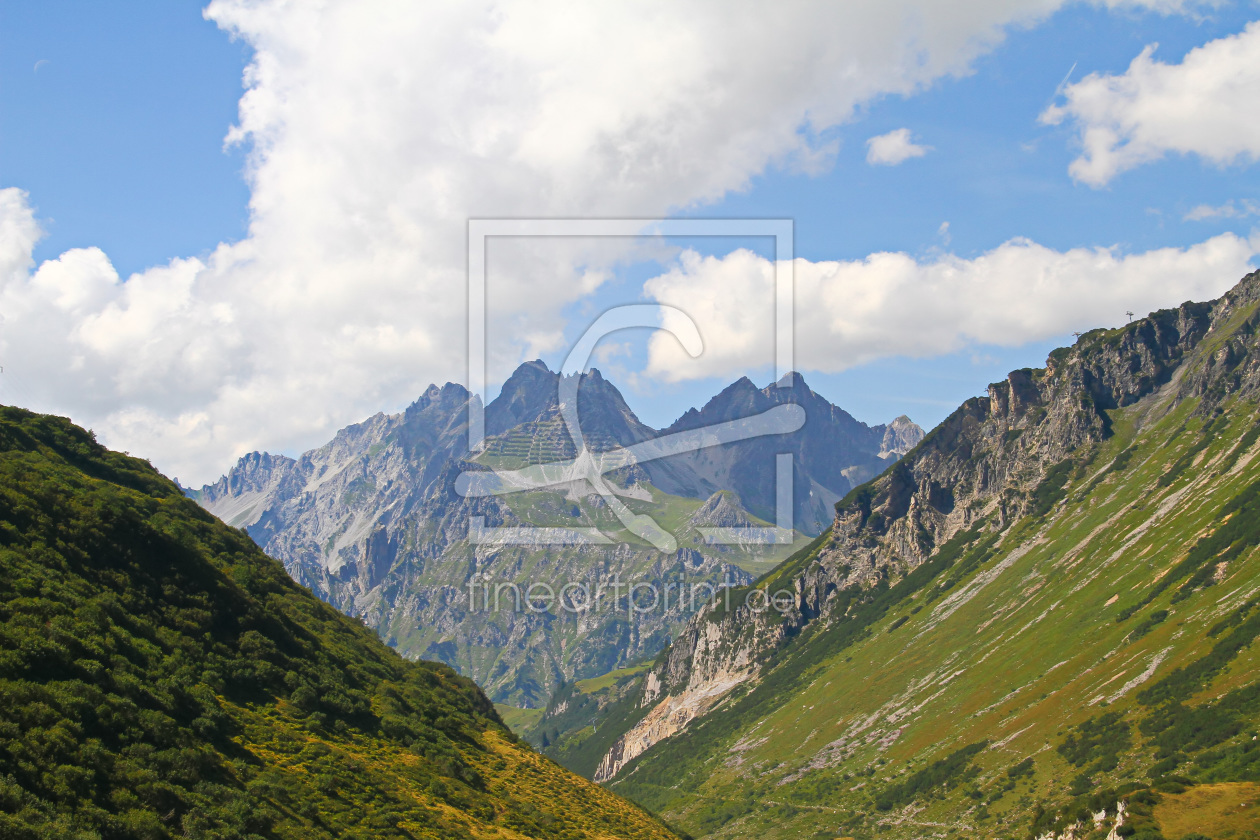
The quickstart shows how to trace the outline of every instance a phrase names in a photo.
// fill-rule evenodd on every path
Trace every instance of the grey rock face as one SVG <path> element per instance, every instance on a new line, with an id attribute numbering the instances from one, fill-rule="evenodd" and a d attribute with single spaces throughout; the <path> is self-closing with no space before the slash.
<path id="1" fill-rule="evenodd" d="M 573 459 L 576 449 L 560 416 L 557 375 L 539 361 L 520 366 L 485 410 L 487 447 L 475 457 L 467 448 L 468 392 L 459 385 L 433 386 L 399 415 L 380 414 L 342 430 L 328 444 L 294 459 L 257 452 L 242 458 L 226 477 L 191 494 L 213 513 L 248 532 L 299 581 L 345 612 L 362 617 L 405 655 L 443 660 L 476 679 L 495 700 L 539 706 L 560 682 L 595 676 L 657 653 L 699 604 L 678 594 L 749 583 L 753 575 L 743 567 L 761 569 L 777 556 L 756 545 L 709 546 L 696 528 L 765 525 L 750 514 L 745 492 L 773 519 L 775 453 L 788 450 L 797 460 L 797 509 L 809 525 L 851 485 L 849 476 L 872 476 L 897 458 L 897 447 L 923 433 L 903 418 L 886 427 L 868 428 L 816 395 L 796 376 L 789 387 L 758 390 L 744 379 L 698 412 L 690 412 L 668 431 L 744 417 L 784 402 L 800 401 L 808 413 L 806 427 L 794 435 L 707 450 L 700 454 L 623 467 L 610 476 L 627 503 L 673 524 L 680 548 L 663 553 L 639 539 L 603 545 L 479 543 L 469 537 L 470 517 L 482 517 L 486 528 L 533 526 L 600 529 L 611 535 L 619 526 L 603 499 L 584 483 L 504 497 L 463 498 L 455 484 L 464 471 Z M 659 434 L 636 418 L 615 387 L 594 370 L 581 378 L 577 398 L 585 444 L 596 453 L 631 445 Z M 605 597 L 587 610 L 540 603 L 572 583 Z"/>
<path id="2" fill-rule="evenodd" d="M 901 415 L 885 426 L 875 427 L 876 430 L 883 429 L 883 436 L 878 457 L 885 458 L 891 456 L 898 458 L 903 456 L 922 440 L 924 433 L 922 429 L 905 415 Z"/>
<path id="3" fill-rule="evenodd" d="M 793 505 L 794 527 L 808 535 L 818 535 L 831 521 L 833 504 L 854 487 L 881 473 L 923 437 L 923 431 L 904 416 L 885 426 L 868 427 L 811 390 L 799 374 L 791 373 L 783 381 L 759 390 L 748 378 L 741 378 L 698 410 L 690 410 L 663 432 L 669 434 L 751 416 L 790 402 L 805 408 L 805 425 L 794 434 L 757 438 L 723 447 L 718 452 L 704 451 L 664 459 L 662 464 L 692 478 L 692 485 L 680 489 L 683 494 L 702 498 L 719 489 L 733 490 L 748 510 L 769 521 L 775 520 L 775 489 L 774 455 L 789 452 L 793 457 L 794 479 Z M 653 477 L 656 465 L 646 467 Z"/>

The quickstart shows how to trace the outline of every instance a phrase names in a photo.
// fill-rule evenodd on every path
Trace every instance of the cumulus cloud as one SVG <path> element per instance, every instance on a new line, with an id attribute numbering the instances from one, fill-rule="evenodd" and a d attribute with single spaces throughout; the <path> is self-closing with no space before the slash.
<path id="1" fill-rule="evenodd" d="M 1225 234 L 1185 249 L 1167 248 L 1126 255 L 1113 248 L 1081 248 L 1060 252 L 1023 239 L 1012 240 L 971 260 L 947 254 L 924 262 L 903 253 L 875 253 L 860 261 L 794 261 L 796 300 L 795 340 L 797 369 L 836 372 L 887 356 L 925 357 L 958 351 L 976 343 L 1016 346 L 1081 330 L 1124 323 L 1126 311 L 1142 312 L 1218 296 L 1250 270 L 1250 261 L 1260 250 L 1260 241 Z M 772 363 L 774 263 L 743 249 L 721 258 L 686 252 L 673 269 L 648 281 L 643 289 L 651 299 L 681 308 L 696 321 L 705 344 L 704 354 L 692 361 L 672 338 L 659 333 L 650 340 L 648 374 L 671 381 L 728 376 Z"/>
<path id="2" fill-rule="evenodd" d="M 77 249 L 39 267 L 30 262 L 38 227 L 26 197 L 14 190 L 0 191 L 0 347 L 7 369 L 21 374 L 31 408 L 63 412 L 95 428 L 106 442 L 147 456 L 188 483 L 212 479 L 251 448 L 294 449 L 321 443 L 335 428 L 384 408 L 402 406 L 432 381 L 464 380 L 466 365 L 464 265 L 469 217 L 655 216 L 721 198 L 772 166 L 817 169 L 835 146 L 829 131 L 877 96 L 912 94 L 943 77 L 967 73 L 973 59 L 1000 42 L 1008 26 L 1029 24 L 1054 11 L 1063 0 L 990 0 L 958 6 L 918 0 L 873 0 L 840 4 L 790 3 L 413 3 L 384 0 L 215 0 L 204 14 L 253 50 L 236 124 L 227 140 L 249 148 L 250 226 L 244 241 L 223 245 L 202 260 L 180 260 L 122 279 L 99 249 Z M 577 240 L 541 243 L 494 241 L 489 256 L 492 379 L 517 361 L 563 342 L 566 309 L 598 286 L 610 261 L 626 255 L 621 245 Z"/>
<path id="3" fill-rule="evenodd" d="M 895 166 L 909 159 L 923 156 L 931 150 L 931 146 L 919 145 L 912 142 L 909 128 L 900 128 L 882 135 L 871 137 L 867 141 L 866 163 L 873 165 Z"/>
<path id="4" fill-rule="evenodd" d="M 1159 159 L 1170 153 L 1192 154 L 1218 165 L 1254 161 L 1260 154 L 1260 124 L 1253 116 L 1260 103 L 1260 64 L 1254 60 L 1260 48 L 1260 22 L 1253 22 L 1238 34 L 1212 41 L 1189 52 L 1179 64 L 1167 64 L 1153 59 L 1156 45 L 1147 46 L 1133 61 L 1125 73 L 1118 75 L 1093 74 L 1063 91 L 1067 102 L 1048 108 L 1041 116 L 1042 122 L 1055 125 L 1070 120 L 1078 130 L 1083 153 L 1070 164 L 1069 171 L 1074 178 L 1095 187 L 1103 186 L 1120 173 Z"/>

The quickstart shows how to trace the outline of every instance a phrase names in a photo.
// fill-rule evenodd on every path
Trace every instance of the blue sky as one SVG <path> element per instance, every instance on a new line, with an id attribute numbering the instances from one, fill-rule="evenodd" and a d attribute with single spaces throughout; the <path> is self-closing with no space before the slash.
<path id="1" fill-rule="evenodd" d="M 250 54 L 245 44 L 231 41 L 214 24 L 202 19 L 200 3 L 159 1 L 109 4 L 52 0 L 36 3 L 4 2 L 0 11 L 0 184 L 28 190 L 48 234 L 35 251 L 37 259 L 53 258 L 72 247 L 101 246 L 123 276 L 180 256 L 195 256 L 246 234 L 249 193 L 242 174 L 244 149 L 225 150 L 223 140 L 242 92 L 241 76 Z"/>
<path id="2" fill-rule="evenodd" d="M 1205 54 L 1208 72 L 1181 72 L 1186 53 L 1239 38 L 1260 12 L 1257 3 L 1068 4 L 1046 17 L 1035 2 L 1006 13 L 963 2 L 937 24 L 933 4 L 904 3 L 899 11 L 826 12 L 836 20 L 766 20 L 766 56 L 757 55 L 741 28 L 670 40 L 693 24 L 656 9 L 622 21 L 598 16 L 536 31 L 506 7 L 499 25 L 464 10 L 331 3 L 321 11 L 226 1 L 211 7 L 182 2 L 85 2 L 0 3 L 0 188 L 9 192 L 15 259 L 0 287 L 0 400 L 67 413 L 171 471 L 209 480 L 249 448 L 296 452 L 375 410 L 399 410 L 431 380 L 462 380 L 462 225 L 469 216 L 681 216 L 793 218 L 796 256 L 808 261 L 797 303 L 812 316 L 841 276 L 866 303 L 869 335 L 821 317 L 802 328 L 802 367 L 814 388 L 871 424 L 905 413 L 928 427 L 1010 369 L 1038 364 L 1075 329 L 1122 324 L 1126 308 L 1144 311 L 1228 288 L 1249 263 L 1259 189 L 1254 138 L 1219 146 L 1229 124 L 1182 136 L 1175 127 L 1196 115 L 1159 117 L 1161 84 L 1203 85 L 1207 103 L 1216 64 L 1229 70 L 1224 48 Z M 629 301 L 722 298 L 718 270 L 739 242 L 681 241 L 654 262 L 609 248 L 529 251 L 508 260 L 491 334 L 496 375 L 537 354 L 557 368 L 570 341 L 601 308 Z M 640 334 L 601 365 L 647 422 L 663 425 L 744 372 L 764 384 L 771 368 L 751 350 L 679 377 Z M 1085 130 L 1115 123 L 1146 156 L 1098 174 L 1073 177 Z M 897 332 L 902 304 L 925 319 L 953 282 L 977 298 L 957 301 L 976 321 L 943 307 L 939 320 L 960 325 L 929 339 L 919 327 Z M 925 151 L 892 166 L 868 162 L 868 139 L 903 129 Z M 678 267 L 683 249 L 716 260 L 650 292 L 645 283 Z M 1043 270 L 1027 309 L 1003 325 L 1003 298 Z M 1159 43 L 1152 60 L 1172 68 L 1154 82 L 1129 68 L 1146 46 Z M 880 57 L 906 44 L 924 55 L 902 64 Z M 1255 112 L 1257 89 L 1241 85 L 1236 110 Z M 868 264 L 881 251 L 905 256 L 900 268 Z M 785 60 L 798 42 L 817 65 Z M 1055 125 L 1040 118 L 1053 106 L 1067 108 Z M 1092 74 L 1115 85 L 1077 87 Z M 809 41 L 830 26 L 845 36 Z"/>
<path id="3" fill-rule="evenodd" d="M 1193 207 L 1256 194 L 1257 180 L 1249 166 L 1213 167 L 1193 158 L 1174 158 L 1141 170 L 1122 174 L 1101 190 L 1074 182 L 1066 173 L 1077 152 L 1071 128 L 1040 125 L 1038 119 L 1071 69 L 1070 83 L 1091 73 L 1120 74 L 1147 44 L 1159 43 L 1158 58 L 1177 63 L 1193 47 L 1239 31 L 1260 13 L 1257 4 L 1232 4 L 1196 20 L 1152 14 L 1116 13 L 1084 5 L 1068 7 L 1041 26 L 1014 32 L 1002 46 L 975 62 L 975 72 L 961 79 L 943 80 L 917 96 L 888 96 L 870 105 L 862 118 L 837 130 L 842 146 L 833 169 L 814 177 L 774 175 L 757 179 L 753 189 L 723 201 L 722 211 L 734 215 L 784 215 L 797 219 L 797 253 L 811 259 L 856 259 L 876 250 L 903 250 L 917 254 L 942 245 L 938 233 L 941 222 L 949 222 L 950 250 L 962 256 L 975 255 L 1013 237 L 1026 236 L 1050 247 L 1065 249 L 1085 244 L 1120 244 L 1131 250 L 1195 243 L 1210 234 L 1239 225 L 1182 222 L 1182 216 Z M 909 126 L 917 142 L 934 147 L 931 153 L 891 168 L 865 165 L 866 138 Z"/>

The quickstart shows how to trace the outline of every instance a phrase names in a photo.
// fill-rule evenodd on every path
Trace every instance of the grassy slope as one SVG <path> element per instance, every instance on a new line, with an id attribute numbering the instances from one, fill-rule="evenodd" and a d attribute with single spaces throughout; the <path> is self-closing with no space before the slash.
<path id="1" fill-rule="evenodd" d="M 107 450 L 67 421 L 0 406 L 0 836 L 16 838 L 161 837 L 284 838 L 353 837 L 670 837 L 663 825 L 633 805 L 568 773 L 515 740 L 476 686 L 445 666 L 404 661 L 367 630 L 298 587 L 241 532 L 220 524 L 145 463 Z"/>
<path id="2" fill-rule="evenodd" d="M 1210 784 L 1196 786 L 1180 794 L 1168 795 L 1155 807 L 1154 813 L 1166 837 L 1179 838 L 1194 834 L 1227 840 L 1255 840 L 1260 837 L 1260 785 L 1244 782 L 1240 783 Z"/>
<path id="3" fill-rule="evenodd" d="M 931 588 L 951 575 L 943 571 L 929 587 L 881 598 L 891 608 L 854 641 L 828 644 L 828 640 L 852 635 L 842 627 L 802 635 L 758 688 L 642 757 L 612 787 L 655 807 L 696 835 L 778 838 L 845 835 L 907 838 L 952 830 L 998 837 L 1026 835 L 1040 807 L 1066 804 L 1082 789 L 1149 780 L 1173 771 L 1203 779 L 1256 775 L 1258 751 L 1212 764 L 1215 753 L 1246 747 L 1260 719 L 1254 696 L 1260 658 L 1254 645 L 1242 644 L 1240 654 L 1185 698 L 1191 708 L 1234 690 L 1240 730 L 1209 749 L 1182 742 L 1162 768 L 1150 769 L 1166 752 L 1156 741 L 1187 741 L 1179 729 L 1144 732 L 1160 704 L 1139 702 L 1143 689 L 1208 654 L 1224 636 L 1208 630 L 1260 593 L 1260 556 L 1248 540 L 1224 569 L 1209 563 L 1201 588 L 1173 603 L 1187 576 L 1158 591 L 1200 539 L 1212 535 L 1229 503 L 1260 479 L 1255 405 L 1234 403 L 1206 436 L 1190 402 L 1161 417 L 1166 405 L 1152 398 L 1113 414 L 1115 435 L 1096 451 L 1082 454 L 1062 494 L 1051 494 L 1051 516 L 1014 523 L 995 552 L 941 598 Z M 1059 751 L 1066 739 L 1088 740 L 1072 727 L 1114 711 L 1130 743 L 1117 749 L 1114 768 L 1102 752 Z M 988 744 L 971 759 L 953 767 L 931 766 L 970 745 Z M 1125 469 L 1107 469 L 1127 450 Z"/>
<path id="4" fill-rule="evenodd" d="M 519 735 L 528 730 L 536 724 L 543 713 L 543 709 L 534 709 L 520 708 L 496 703 L 495 707 L 505 725 Z"/>
<path id="5" fill-rule="evenodd" d="M 651 663 L 642 663 L 638 665 L 614 671 L 597 678 L 579 681 L 575 684 L 579 691 L 586 694 L 592 694 L 603 691 L 613 686 L 628 676 L 633 676 L 644 672 L 650 668 Z"/>

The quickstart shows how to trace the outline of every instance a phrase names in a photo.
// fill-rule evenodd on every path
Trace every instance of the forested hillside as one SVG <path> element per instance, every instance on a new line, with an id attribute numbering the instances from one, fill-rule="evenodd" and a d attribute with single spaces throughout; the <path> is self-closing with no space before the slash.
<path id="1" fill-rule="evenodd" d="M 505 729 L 488 700 L 473 683 L 440 664 L 405 661 L 365 628 L 300 587 L 242 531 L 224 526 L 143 461 L 106 450 L 67 420 L 0 407 L 0 836 L 7 838 L 318 838 L 323 837 L 666 838 L 674 835 L 644 811 L 542 759 Z"/>

